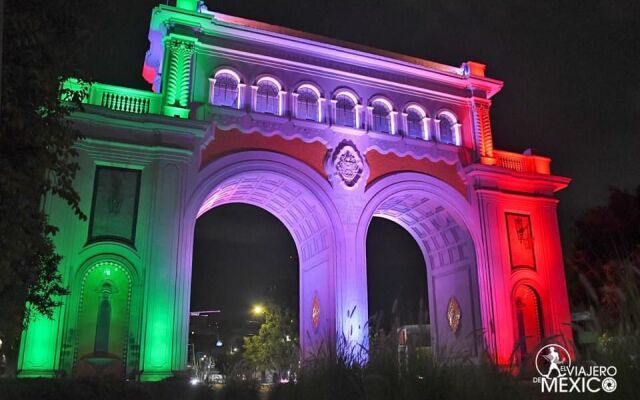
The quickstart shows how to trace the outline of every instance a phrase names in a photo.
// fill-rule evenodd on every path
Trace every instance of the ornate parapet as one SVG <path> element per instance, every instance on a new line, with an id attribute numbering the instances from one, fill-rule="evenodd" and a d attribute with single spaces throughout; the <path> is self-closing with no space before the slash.
<path id="1" fill-rule="evenodd" d="M 551 159 L 543 156 L 528 154 L 522 154 L 499 150 L 495 150 L 493 153 L 493 158 L 492 163 L 487 162 L 487 160 L 481 160 L 481 163 L 487 165 L 492 165 L 518 172 L 529 173 L 534 173 L 544 175 L 551 175 L 550 167 Z"/>
<path id="2" fill-rule="evenodd" d="M 83 104 L 93 105 L 106 108 L 111 110 L 137 114 L 159 114 L 161 110 L 162 95 L 153 92 L 99 83 L 82 83 L 75 79 L 69 79 L 63 85 L 62 100 L 66 100 L 70 92 L 84 91 L 85 93 L 82 99 Z"/>

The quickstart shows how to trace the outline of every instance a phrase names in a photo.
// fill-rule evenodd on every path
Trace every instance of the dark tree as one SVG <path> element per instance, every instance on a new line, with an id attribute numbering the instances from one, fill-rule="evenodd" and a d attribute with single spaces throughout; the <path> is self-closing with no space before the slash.
<path id="1" fill-rule="evenodd" d="M 0 335 L 4 336 L 4 344 L 14 344 L 23 325 L 30 315 L 24 304 L 30 304 L 29 309 L 50 316 L 54 308 L 66 292 L 57 269 L 61 258 L 56 252 L 52 240 L 57 229 L 49 223 L 45 210 L 45 201 L 50 196 L 57 196 L 65 200 L 79 218 L 86 218 L 79 207 L 79 196 L 71 185 L 78 167 L 74 160 L 76 153 L 73 146 L 80 136 L 66 117 L 79 106 L 82 94 L 67 93 L 67 101 L 61 103 L 61 82 L 71 76 L 80 75 L 73 68 L 82 52 L 81 45 L 87 36 L 84 18 L 79 10 L 90 9 L 93 1 L 67 0 L 34 0 L 30 1 L 10 0 L 5 3 L 3 27 L 3 53 L 0 128 L 0 261 Z"/>
<path id="2" fill-rule="evenodd" d="M 619 327 L 621 321 L 635 314 L 633 310 L 638 301 L 638 286 L 640 279 L 640 186 L 637 187 L 635 193 L 612 188 L 606 205 L 586 210 L 575 222 L 578 233 L 571 259 L 571 265 L 578 273 L 583 284 L 575 288 L 572 298 L 582 305 L 591 306 L 600 311 L 597 316 L 604 329 Z"/>

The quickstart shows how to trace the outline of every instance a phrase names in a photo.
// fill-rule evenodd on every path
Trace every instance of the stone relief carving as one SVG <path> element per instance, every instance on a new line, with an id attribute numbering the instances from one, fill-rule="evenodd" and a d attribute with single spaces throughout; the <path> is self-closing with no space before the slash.
<path id="1" fill-rule="evenodd" d="M 459 303 L 455 297 L 451 297 L 448 304 L 447 311 L 447 318 L 449 326 L 451 330 L 455 334 L 459 328 L 461 317 L 461 309 Z"/>
<path id="2" fill-rule="evenodd" d="M 337 181 L 347 189 L 354 189 L 366 173 L 366 165 L 363 157 L 352 142 L 348 140 L 343 140 L 333 151 L 329 158 L 326 166 L 328 175 L 331 182 Z"/>
<path id="3" fill-rule="evenodd" d="M 312 325 L 314 329 L 317 329 L 319 325 L 320 321 L 320 303 L 317 292 L 318 291 L 314 292 L 314 296 L 312 302 L 312 310 L 311 314 L 312 320 Z"/>

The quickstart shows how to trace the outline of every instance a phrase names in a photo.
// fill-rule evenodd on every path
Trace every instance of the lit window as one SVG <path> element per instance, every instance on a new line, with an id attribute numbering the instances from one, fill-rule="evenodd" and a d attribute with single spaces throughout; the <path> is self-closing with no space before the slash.
<path id="1" fill-rule="evenodd" d="M 439 141 L 443 143 L 452 144 L 458 144 L 455 122 L 453 118 L 446 114 L 441 114 L 439 120 Z"/>
<path id="2" fill-rule="evenodd" d="M 407 136 L 415 138 L 422 138 L 426 139 L 425 125 L 424 121 L 425 117 L 424 113 L 422 113 L 414 107 L 412 107 L 407 109 L 406 115 L 407 125 Z"/>
<path id="3" fill-rule="evenodd" d="M 319 121 L 319 92 L 314 88 L 308 85 L 302 85 L 297 92 L 297 117 L 300 119 Z"/>
<path id="4" fill-rule="evenodd" d="M 280 111 L 280 101 L 279 94 L 280 90 L 276 83 L 271 80 L 264 79 L 259 81 L 257 85 L 258 86 L 256 94 L 256 111 L 258 112 L 269 113 L 279 115 Z"/>
<path id="5" fill-rule="evenodd" d="M 238 80 L 231 73 L 218 73 L 215 78 L 213 101 L 214 105 L 238 108 Z"/>
<path id="6" fill-rule="evenodd" d="M 336 119 L 335 124 L 338 125 L 355 128 L 356 126 L 356 102 L 350 95 L 346 94 L 338 94 L 335 99 L 336 101 L 335 105 Z"/>
<path id="7" fill-rule="evenodd" d="M 392 133 L 391 122 L 391 108 L 386 102 L 380 101 L 376 101 L 373 103 L 372 116 L 372 130 L 383 133 Z"/>

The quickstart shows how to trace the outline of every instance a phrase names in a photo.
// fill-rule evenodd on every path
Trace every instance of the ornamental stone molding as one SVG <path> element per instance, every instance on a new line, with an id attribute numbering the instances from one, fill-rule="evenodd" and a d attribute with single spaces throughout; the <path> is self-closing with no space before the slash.
<path id="1" fill-rule="evenodd" d="M 368 169 L 364 158 L 353 143 L 349 140 L 342 140 L 339 144 L 330 154 L 331 154 L 327 161 L 326 170 L 330 182 L 334 185 L 339 184 L 344 188 L 348 190 L 354 190 L 362 179 L 366 179 L 366 174 L 368 177 Z"/>

